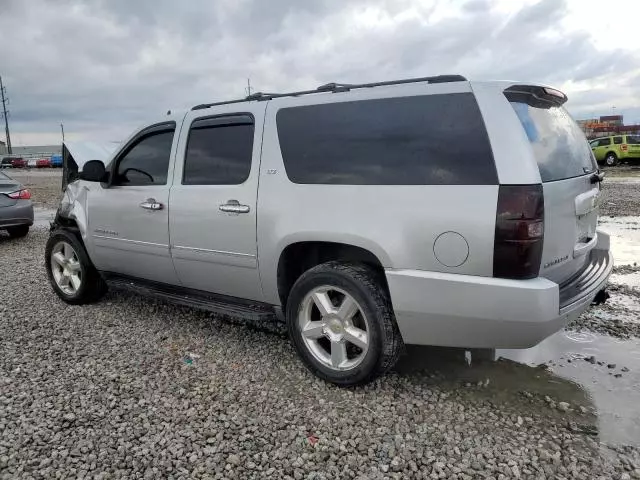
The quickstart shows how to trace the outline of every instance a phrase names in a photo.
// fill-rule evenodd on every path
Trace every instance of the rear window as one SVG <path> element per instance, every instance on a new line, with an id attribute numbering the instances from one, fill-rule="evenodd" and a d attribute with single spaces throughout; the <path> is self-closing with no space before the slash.
<path id="1" fill-rule="evenodd" d="M 472 93 L 421 96 L 379 99 L 284 108 L 277 113 L 277 129 L 286 172 L 292 182 L 304 184 L 397 185 L 427 185 L 447 184 L 470 185 L 497 184 L 497 176 L 490 145 L 481 114 Z"/>
<path id="2" fill-rule="evenodd" d="M 625 143 L 632 144 L 640 144 L 640 136 L 634 135 L 628 135 L 626 136 L 627 142 Z"/>
<path id="3" fill-rule="evenodd" d="M 510 100 L 511 105 L 515 111 L 530 142 L 538 165 L 542 181 L 547 182 L 572 178 L 596 171 L 597 167 L 590 148 L 583 133 L 575 122 L 562 106 L 549 104 L 545 107 L 541 106 L 532 106 L 524 101 L 516 101 Z"/>

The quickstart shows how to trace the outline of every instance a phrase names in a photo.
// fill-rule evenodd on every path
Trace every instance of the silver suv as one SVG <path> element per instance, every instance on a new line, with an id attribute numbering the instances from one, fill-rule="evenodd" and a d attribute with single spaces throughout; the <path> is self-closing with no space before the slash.
<path id="1" fill-rule="evenodd" d="M 251 319 L 285 321 L 296 350 L 312 373 L 341 386 L 368 382 L 393 366 L 405 343 L 488 349 L 531 347 L 582 313 L 604 287 L 613 266 L 608 235 L 596 231 L 601 176 L 585 137 L 562 106 L 566 95 L 546 86 L 497 82 L 472 82 L 455 75 L 366 84 L 327 84 L 313 90 L 283 94 L 256 94 L 241 100 L 199 105 L 184 114 L 161 117 L 134 133 L 105 164 L 95 159 L 79 166 L 65 151 L 66 179 L 74 179 L 66 188 L 46 249 L 46 265 L 53 289 L 66 303 L 81 304 L 100 299 L 108 285 L 128 288 L 184 304 Z"/>

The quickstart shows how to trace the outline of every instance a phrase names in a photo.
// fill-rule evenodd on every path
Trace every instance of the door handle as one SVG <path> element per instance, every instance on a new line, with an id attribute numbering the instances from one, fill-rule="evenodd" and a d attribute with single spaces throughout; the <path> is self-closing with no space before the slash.
<path id="1" fill-rule="evenodd" d="M 228 200 L 227 203 L 223 204 L 219 206 L 219 210 L 223 212 L 240 214 L 241 213 L 249 213 L 250 209 L 249 205 L 242 205 L 236 200 Z"/>
<path id="2" fill-rule="evenodd" d="M 159 202 L 152 198 L 150 198 L 141 203 L 140 202 L 140 207 L 149 210 L 155 210 L 153 211 L 162 210 L 163 208 L 163 204 Z"/>

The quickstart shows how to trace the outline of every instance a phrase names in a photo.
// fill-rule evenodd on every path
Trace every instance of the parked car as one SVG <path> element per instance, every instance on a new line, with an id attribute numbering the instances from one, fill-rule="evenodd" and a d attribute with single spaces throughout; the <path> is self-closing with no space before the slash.
<path id="1" fill-rule="evenodd" d="M 61 155 L 56 154 L 51 156 L 51 167 L 62 167 L 63 163 L 62 155 Z"/>
<path id="2" fill-rule="evenodd" d="M 0 168 L 11 168 L 12 166 L 12 160 L 14 160 L 10 157 L 4 157 L 0 162 Z"/>
<path id="3" fill-rule="evenodd" d="M 640 135 L 616 135 L 595 139 L 590 141 L 590 145 L 597 161 L 602 162 L 608 166 L 616 166 L 620 160 L 631 159 L 640 159 Z"/>
<path id="4" fill-rule="evenodd" d="M 23 168 L 27 167 L 27 162 L 25 159 L 17 157 L 13 157 L 12 160 L 12 168 Z"/>
<path id="5" fill-rule="evenodd" d="M 51 166 L 51 162 L 50 158 L 40 158 L 42 159 L 38 159 L 36 163 L 37 168 L 50 168 Z"/>
<path id="6" fill-rule="evenodd" d="M 30 192 L 22 185 L 4 173 L 0 172 L 0 229 L 6 230 L 11 237 L 22 237 L 27 235 L 30 227 L 33 223 L 33 207 Z"/>
<path id="7" fill-rule="evenodd" d="M 68 184 L 45 249 L 48 276 L 55 293 L 68 304 L 83 304 L 100 299 L 108 285 L 133 289 L 180 303 L 252 319 L 286 321 L 293 344 L 307 367 L 319 377 L 343 386 L 368 382 L 393 366 L 405 343 L 485 349 L 531 347 L 579 316 L 603 290 L 613 266 L 608 235 L 596 230 L 601 176 L 584 135 L 562 106 L 567 96 L 549 87 L 501 82 L 470 82 L 458 75 L 356 85 L 328 84 L 313 90 L 277 95 L 256 94 L 244 100 L 198 105 L 184 115 L 161 117 L 135 132 L 106 164 L 98 160 L 83 163 L 80 179 Z"/>
<path id="8" fill-rule="evenodd" d="M 33 158 L 31 158 L 27 160 L 27 167 L 32 168 L 36 168 L 37 166 L 37 159 Z"/>

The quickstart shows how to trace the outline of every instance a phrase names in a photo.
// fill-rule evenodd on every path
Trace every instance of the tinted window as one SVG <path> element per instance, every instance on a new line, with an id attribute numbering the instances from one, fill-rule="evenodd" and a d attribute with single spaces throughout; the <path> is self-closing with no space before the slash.
<path id="1" fill-rule="evenodd" d="M 133 144 L 119 161 L 113 183 L 120 185 L 166 185 L 172 143 L 174 134 L 173 130 L 164 130 L 162 131 L 149 133 Z"/>
<path id="2" fill-rule="evenodd" d="M 199 120 L 193 123 L 189 135 L 184 167 L 183 184 L 192 185 L 230 185 L 243 183 L 248 177 L 251 169 L 253 148 L 254 126 L 251 117 L 245 116 L 240 116 L 231 123 L 225 123 L 224 119 Z"/>
<path id="3" fill-rule="evenodd" d="M 640 144 L 640 136 L 628 135 L 626 137 L 626 143 L 631 144 Z"/>
<path id="4" fill-rule="evenodd" d="M 283 108 L 277 113 L 277 129 L 287 176 L 295 183 L 316 184 L 324 183 L 335 184 L 373 185 L 392 184 L 400 185 L 449 184 L 497 184 L 497 177 L 491 149 L 480 112 L 472 93 L 394 98 Z"/>
<path id="5" fill-rule="evenodd" d="M 598 142 L 597 140 L 595 141 L 591 141 L 590 144 L 591 147 L 594 148 L 598 146 Z"/>
<path id="6" fill-rule="evenodd" d="M 617 136 L 613 138 L 614 145 L 615 144 L 622 144 L 622 138 L 621 136 Z"/>
<path id="7" fill-rule="evenodd" d="M 598 146 L 607 146 L 611 145 L 611 139 L 609 138 L 602 138 L 604 139 L 600 139 L 598 143 Z"/>
<path id="8" fill-rule="evenodd" d="M 571 178 L 595 171 L 597 167 L 590 148 L 583 133 L 563 107 L 551 104 L 545 107 L 530 105 L 524 101 L 512 101 L 510 102 L 516 113 L 531 144 L 534 155 L 537 161 L 542 181 L 546 182 Z"/>

